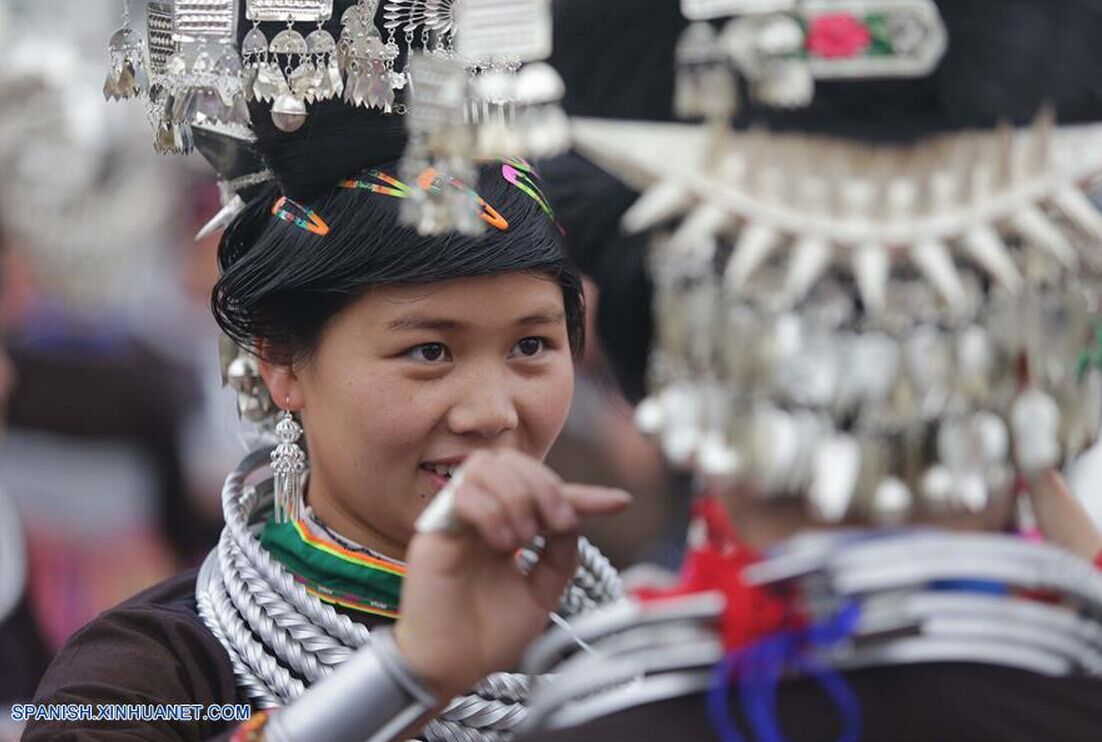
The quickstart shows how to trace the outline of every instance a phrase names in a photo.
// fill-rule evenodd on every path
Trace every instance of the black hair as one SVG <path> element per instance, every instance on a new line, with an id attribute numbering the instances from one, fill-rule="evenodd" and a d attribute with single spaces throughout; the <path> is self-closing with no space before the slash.
<path id="1" fill-rule="evenodd" d="M 258 340 L 263 340 L 265 360 L 288 365 L 308 359 L 329 320 L 372 287 L 384 285 L 421 285 L 453 279 L 516 272 L 545 275 L 561 286 L 571 350 L 578 356 L 584 345 L 584 304 L 580 276 L 563 249 L 557 228 L 533 199 L 504 180 L 500 163 L 483 168 L 476 190 L 510 224 L 505 231 L 489 226 L 480 237 L 453 233 L 425 237 L 399 221 L 401 199 L 364 190 L 335 188 L 301 205 L 314 211 L 330 228 L 324 237 L 272 216 L 272 206 L 281 195 L 280 186 L 271 184 L 252 200 L 224 234 L 219 249 L 221 276 L 212 293 L 213 314 L 223 331 L 240 346 L 255 352 Z M 379 169 L 396 174 L 395 163 L 383 163 Z"/>
<path id="2" fill-rule="evenodd" d="M 255 140 L 254 149 L 280 185 L 282 195 L 303 203 L 318 199 L 340 181 L 367 167 L 398 159 L 404 152 L 408 138 L 404 117 L 374 109 L 352 106 L 339 97 L 309 104 L 307 120 L 297 131 L 285 132 L 276 127 L 271 116 L 271 102 L 254 98 L 248 105 Z M 332 15 L 321 27 L 335 38 L 341 38 L 343 17 L 359 0 L 334 0 Z M 245 3 L 238 3 L 238 44 L 254 25 L 246 17 Z M 284 23 L 259 23 L 259 28 L 271 39 L 284 28 Z M 403 69 L 409 50 L 403 42 L 394 63 L 396 69 Z M 379 3 L 374 21 L 377 28 L 383 28 L 386 21 L 384 3 Z M 397 92 L 395 105 L 405 106 L 408 89 Z M 421 44 L 414 41 L 414 49 Z"/>
<path id="3" fill-rule="evenodd" d="M 649 234 L 624 234 L 619 228 L 619 220 L 638 194 L 579 155 L 571 152 L 542 163 L 541 172 L 557 216 L 565 232 L 565 240 L 578 267 L 598 285 L 595 327 L 597 336 L 619 388 L 629 402 L 636 402 L 646 395 L 645 373 L 650 352 L 654 324 L 651 310 L 652 286 L 647 270 Z"/>

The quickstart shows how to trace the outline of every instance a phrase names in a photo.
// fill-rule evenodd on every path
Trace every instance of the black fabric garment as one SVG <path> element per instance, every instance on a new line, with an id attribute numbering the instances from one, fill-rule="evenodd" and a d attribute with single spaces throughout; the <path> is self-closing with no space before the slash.
<path id="1" fill-rule="evenodd" d="M 0 622 L 0 690 L 0 705 L 10 704 L 27 700 L 33 695 L 37 683 L 49 661 L 49 651 L 24 596 L 13 611 Z"/>
<path id="2" fill-rule="evenodd" d="M 228 655 L 198 616 L 195 597 L 196 570 L 189 570 L 144 592 L 99 616 L 78 632 L 61 648 L 39 685 L 34 703 L 207 704 L 248 703 L 237 691 Z M 85 740 L 148 740 L 154 742 L 199 742 L 229 736 L 233 723 L 111 722 L 30 722 L 23 737 L 26 742 L 55 742 Z"/>
<path id="3" fill-rule="evenodd" d="M 195 594 L 197 568 L 180 574 L 103 613 L 75 634 L 58 653 L 39 685 L 33 702 L 37 704 L 247 704 L 249 700 L 238 692 L 228 654 L 198 616 Z M 23 742 L 150 740 L 154 742 L 197 742 L 228 739 L 237 725 L 231 722 L 54 722 L 28 724 Z M 338 608 L 340 612 L 370 628 L 390 620 Z"/>
<path id="4" fill-rule="evenodd" d="M 569 152 L 540 163 L 540 173 L 559 223 L 565 231 L 564 244 L 577 265 L 598 287 L 596 314 L 597 337 L 591 340 L 599 343 L 611 363 L 612 370 L 621 391 L 630 402 L 638 402 L 646 393 L 645 374 L 654 330 L 651 304 L 653 289 L 647 270 L 649 234 L 623 234 L 619 220 L 639 195 L 578 154 Z"/>
<path id="5" fill-rule="evenodd" d="M 919 665 L 874 668 L 846 673 L 845 678 L 860 700 L 863 720 L 861 738 L 865 742 L 932 742 L 936 740 L 975 742 L 1096 741 L 1102 737 L 1102 678 L 1054 678 L 1001 667 L 972 664 L 934 663 Z M 605 717 L 584 726 L 523 736 L 518 742 L 684 742 L 693 741 L 710 742 L 718 739 L 710 726 L 703 694 L 649 704 Z M 809 679 L 782 684 L 778 696 L 778 719 L 788 742 L 835 742 L 842 732 L 841 720 L 824 691 Z M 737 693 L 732 696 L 731 711 L 747 740 L 755 739 L 739 715 Z"/>

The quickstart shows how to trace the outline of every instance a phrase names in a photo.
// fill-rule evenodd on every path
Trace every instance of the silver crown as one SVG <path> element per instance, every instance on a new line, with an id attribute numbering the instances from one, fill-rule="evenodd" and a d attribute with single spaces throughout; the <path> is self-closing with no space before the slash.
<path id="1" fill-rule="evenodd" d="M 655 296 L 656 339 L 650 367 L 651 396 L 636 410 L 639 426 L 658 437 L 670 459 L 708 475 L 744 482 L 768 498 L 806 492 L 814 513 L 829 521 L 860 513 L 888 520 L 947 509 L 977 511 L 1009 499 L 1016 471 L 1032 472 L 1063 463 L 1097 439 L 1102 418 L 1102 379 L 1093 316 L 1102 297 L 1102 217 L 1086 195 L 1101 171 L 1098 127 L 1055 129 L 1047 113 L 1028 129 L 951 135 L 900 148 L 875 148 L 818 138 L 723 131 L 686 125 L 574 122 L 575 147 L 644 191 L 623 219 L 629 231 L 651 229 L 674 220 L 675 228 L 657 232 L 650 257 Z"/>
<path id="2" fill-rule="evenodd" d="M 569 144 L 569 128 L 559 103 L 565 89 L 556 72 L 541 61 L 550 53 L 550 0 L 468 0 L 460 5 L 448 0 L 383 0 L 378 26 L 379 0 L 336 3 L 332 0 L 153 0 L 147 3 L 146 40 L 131 26 L 125 2 L 123 24 L 110 43 L 111 66 L 103 91 L 111 99 L 147 96 L 156 149 L 163 153 L 189 153 L 196 145 L 195 126 L 244 142 L 253 139 L 248 102 L 270 102 L 272 123 L 285 132 L 297 131 L 308 120 L 311 106 L 328 100 L 399 116 L 410 110 L 411 145 L 405 160 L 407 168 L 432 168 L 462 178 L 472 177 L 474 159 L 545 156 L 564 150 Z M 468 198 L 441 204 L 433 193 L 403 209 L 403 218 L 424 232 L 440 232 L 480 224 Z M 237 21 L 242 1 L 246 21 L 252 24 L 237 48 Z M 323 25 L 340 9 L 340 33 L 337 39 Z"/>

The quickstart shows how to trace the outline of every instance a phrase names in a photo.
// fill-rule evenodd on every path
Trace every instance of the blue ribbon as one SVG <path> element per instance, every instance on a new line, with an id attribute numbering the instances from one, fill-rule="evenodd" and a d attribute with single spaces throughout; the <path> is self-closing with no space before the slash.
<path id="1" fill-rule="evenodd" d="M 745 647 L 729 653 L 716 665 L 706 699 L 707 710 L 713 727 L 722 742 L 743 742 L 744 737 L 727 710 L 731 677 L 737 673 L 739 677 L 739 696 L 742 710 L 758 742 L 785 742 L 777 718 L 777 686 L 785 667 L 792 666 L 814 678 L 830 697 L 842 716 L 843 732 L 839 742 L 855 742 L 860 738 L 861 714 L 857 696 L 837 671 L 814 658 L 808 650 L 829 647 L 850 636 L 855 630 L 860 612 L 857 602 L 850 602 L 834 615 L 822 621 L 800 629 L 777 632 Z"/>

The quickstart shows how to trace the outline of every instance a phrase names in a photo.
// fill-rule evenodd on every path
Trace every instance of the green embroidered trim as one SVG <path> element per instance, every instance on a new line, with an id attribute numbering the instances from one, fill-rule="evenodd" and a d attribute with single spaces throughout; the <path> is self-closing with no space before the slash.
<path id="1" fill-rule="evenodd" d="M 320 599 L 359 611 L 396 618 L 405 567 L 344 548 L 336 544 L 321 540 L 311 534 L 302 521 L 278 524 L 271 520 L 265 525 L 260 538 L 261 544 L 276 559 L 295 575 L 296 579 Z"/>

